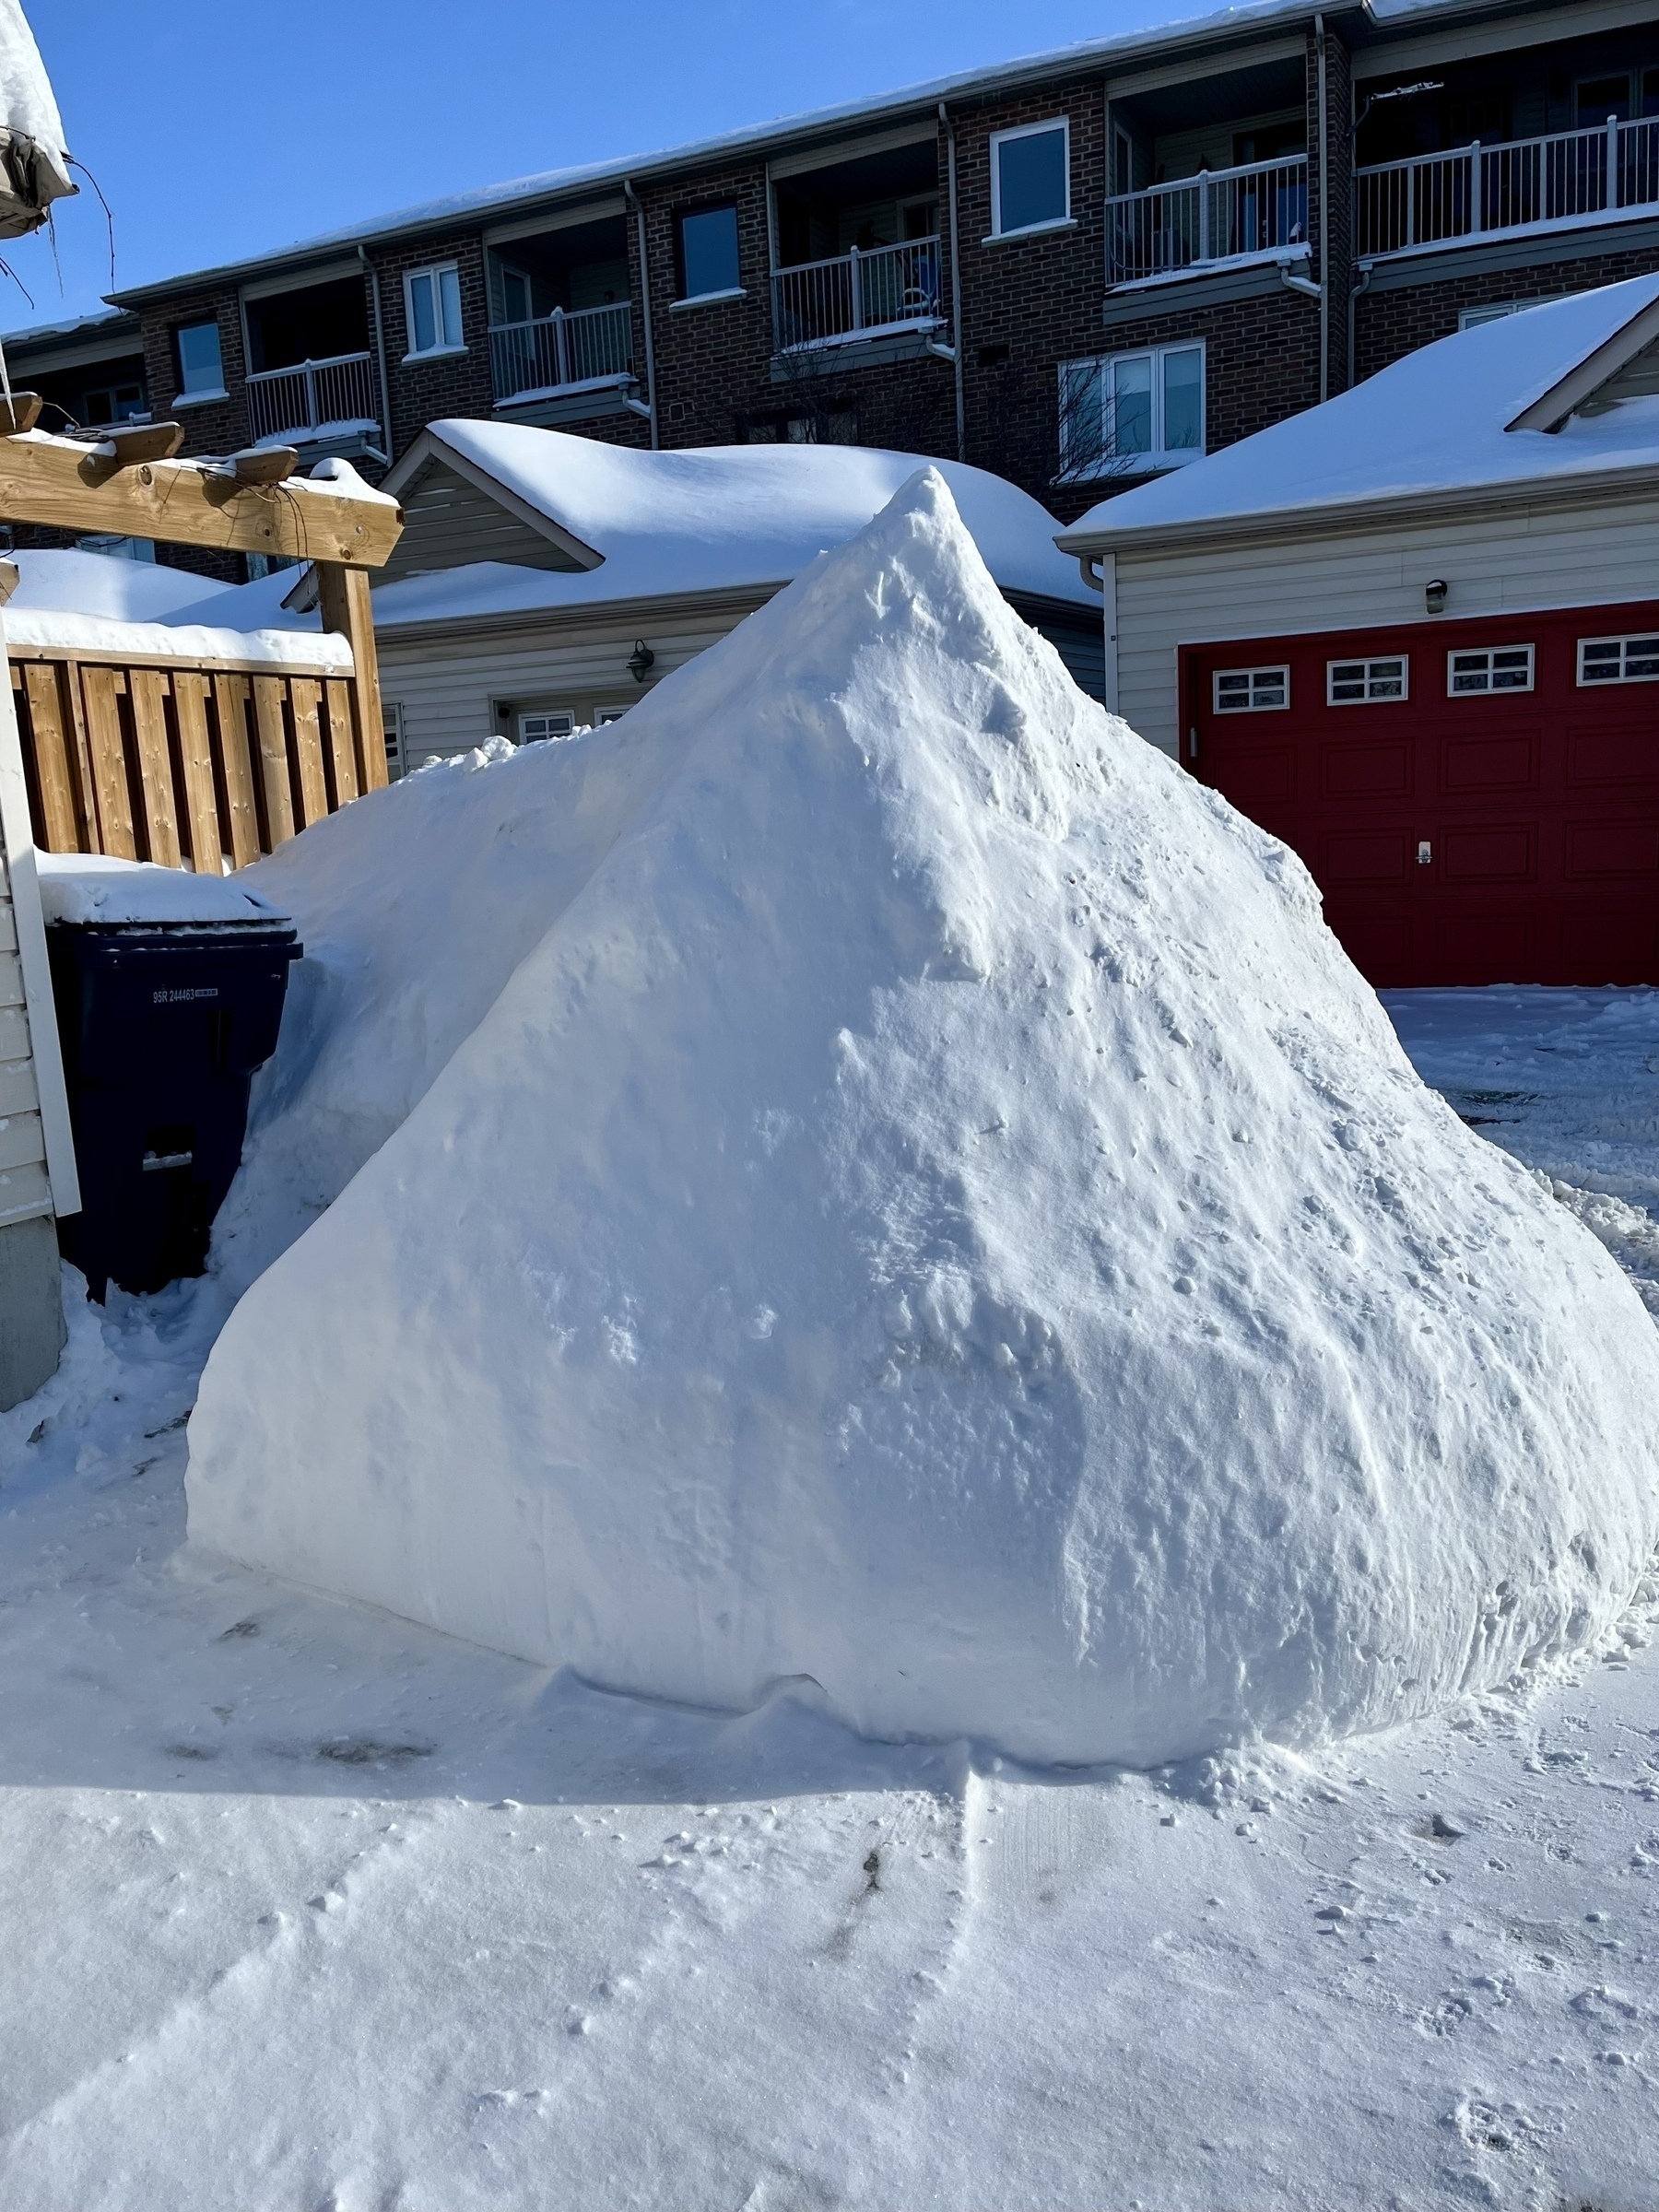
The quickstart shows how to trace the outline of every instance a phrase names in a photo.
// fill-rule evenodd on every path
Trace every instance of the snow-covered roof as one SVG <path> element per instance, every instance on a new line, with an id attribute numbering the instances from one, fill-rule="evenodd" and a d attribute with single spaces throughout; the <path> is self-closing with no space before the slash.
<path id="1" fill-rule="evenodd" d="M 1247 4 L 1220 8 L 1147 28 L 959 72 L 887 92 L 747 126 L 676 147 L 542 172 L 448 194 L 217 267 L 187 273 L 203 281 L 304 262 L 325 252 L 415 232 L 526 203 L 555 199 L 714 159 L 831 130 L 838 125 L 861 126 L 953 99 L 977 96 L 1069 71 L 1095 73 L 1124 67 L 1141 56 L 1282 25 L 1312 22 L 1317 10 L 1305 0 L 1247 0 Z M 1398 18 L 1465 14 L 1481 0 L 1371 0 L 1367 12 L 1381 28 Z M 185 275 L 119 289 L 108 297 L 135 304 L 172 289 Z"/>
<path id="2" fill-rule="evenodd" d="M 1060 546 L 1079 552 L 1098 551 L 1144 537 L 1343 508 L 1659 465 L 1659 403 L 1640 396 L 1570 417 L 1557 430 L 1509 427 L 1659 302 L 1659 276 L 1647 276 L 1537 306 L 1453 335 L 1409 354 L 1348 392 L 1206 458 L 1097 504 L 1059 537 Z"/>
<path id="3" fill-rule="evenodd" d="M 600 606 L 714 590 L 775 586 L 790 581 L 825 548 L 843 543 L 864 527 L 920 469 L 932 465 L 944 476 L 988 569 L 1004 590 L 1076 603 L 1098 616 L 1100 602 L 1054 544 L 1055 521 L 1037 500 L 999 477 L 965 465 L 876 449 L 781 443 L 650 452 L 524 426 L 449 419 L 433 425 L 387 481 L 392 489 L 417 475 L 429 454 L 458 465 L 476 482 L 483 477 L 597 558 L 592 568 L 565 571 L 485 562 L 400 578 L 373 589 L 376 627 L 536 610 Z"/>
<path id="4" fill-rule="evenodd" d="M 21 548 L 13 556 L 20 580 L 6 608 L 7 620 L 23 610 L 53 609 L 135 621 L 166 620 L 180 610 L 235 588 L 187 571 L 97 552 L 76 549 Z"/>

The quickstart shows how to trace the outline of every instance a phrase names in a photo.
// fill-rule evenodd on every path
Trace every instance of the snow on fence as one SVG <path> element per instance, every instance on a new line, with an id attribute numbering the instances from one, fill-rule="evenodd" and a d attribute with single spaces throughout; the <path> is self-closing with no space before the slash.
<path id="1" fill-rule="evenodd" d="M 1306 156 L 1214 171 L 1108 199 L 1108 230 L 1113 284 L 1130 283 L 1218 261 L 1277 251 L 1305 242 L 1308 235 L 1308 179 Z"/>
<path id="2" fill-rule="evenodd" d="M 42 851 L 101 853 L 217 874 L 268 853 L 316 819 L 387 781 L 383 740 L 354 712 L 354 682 L 337 667 L 194 662 L 187 665 L 125 664 L 12 647 L 10 667 L 35 842 Z"/>
<path id="3" fill-rule="evenodd" d="M 1477 142 L 1456 151 L 1415 157 L 1356 172 L 1356 251 L 1361 257 L 1396 253 L 1445 240 L 1535 229 L 1554 222 L 1606 216 L 1659 202 L 1659 118 L 1621 124 L 1610 115 L 1604 126 L 1488 147 Z"/>

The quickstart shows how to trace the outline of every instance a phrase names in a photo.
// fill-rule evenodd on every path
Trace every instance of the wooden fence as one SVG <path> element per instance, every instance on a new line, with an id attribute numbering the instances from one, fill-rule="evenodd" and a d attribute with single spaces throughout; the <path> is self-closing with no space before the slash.
<path id="1" fill-rule="evenodd" d="M 378 686 L 360 687 L 352 669 L 226 662 L 122 662 L 13 644 L 7 648 L 35 842 L 45 851 L 100 853 L 216 874 L 274 851 L 300 830 L 388 780 L 383 736 L 376 713 Z"/>

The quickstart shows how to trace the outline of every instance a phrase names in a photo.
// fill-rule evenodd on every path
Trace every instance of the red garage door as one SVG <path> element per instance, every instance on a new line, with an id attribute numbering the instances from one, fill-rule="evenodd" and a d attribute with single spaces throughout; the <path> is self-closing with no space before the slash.
<path id="1" fill-rule="evenodd" d="M 1509 982 L 1604 984 L 1659 982 L 1659 602 L 1189 647 L 1180 656 L 1185 765 L 1300 853 L 1324 895 L 1325 917 L 1373 985 L 1451 985 Z"/>

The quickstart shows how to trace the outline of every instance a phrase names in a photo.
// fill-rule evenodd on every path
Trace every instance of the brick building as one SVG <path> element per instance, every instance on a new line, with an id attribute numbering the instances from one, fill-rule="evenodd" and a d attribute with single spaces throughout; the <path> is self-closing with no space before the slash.
<path id="1" fill-rule="evenodd" d="M 182 422 L 189 452 L 224 452 L 266 438 L 383 473 L 429 422 L 454 415 L 551 425 L 602 439 L 667 447 L 782 439 L 863 443 L 952 455 L 1004 474 L 1068 521 L 1107 493 L 1249 435 L 1470 320 L 1659 267 L 1659 0 L 1446 0 L 1385 15 L 1347 0 L 1319 9 L 1282 3 L 1009 65 L 571 180 L 554 176 L 409 211 L 354 234 L 112 295 L 111 314 L 8 338 L 12 377 L 88 428 L 144 410 Z"/>

